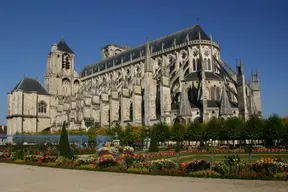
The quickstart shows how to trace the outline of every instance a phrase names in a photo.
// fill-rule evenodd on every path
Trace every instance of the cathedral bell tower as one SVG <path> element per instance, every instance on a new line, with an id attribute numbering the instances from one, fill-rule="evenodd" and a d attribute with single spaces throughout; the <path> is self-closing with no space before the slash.
<path id="1" fill-rule="evenodd" d="M 74 58 L 75 54 L 66 43 L 63 37 L 58 44 L 54 43 L 51 48 L 51 52 L 48 54 L 47 61 L 47 68 L 45 76 L 45 88 L 51 95 L 56 96 L 69 96 L 76 92 L 80 85 L 80 81 L 78 80 L 78 76 L 74 69 Z"/>

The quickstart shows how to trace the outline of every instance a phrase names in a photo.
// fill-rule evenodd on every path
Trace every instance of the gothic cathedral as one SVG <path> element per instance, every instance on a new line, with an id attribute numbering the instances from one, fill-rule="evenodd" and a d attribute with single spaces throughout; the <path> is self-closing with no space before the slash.
<path id="1" fill-rule="evenodd" d="M 213 41 L 198 24 L 190 27 L 152 41 L 146 40 L 146 43 L 133 48 L 110 44 L 102 48 L 102 60 L 85 67 L 78 74 L 74 68 L 74 60 L 75 54 L 62 37 L 58 44 L 53 44 L 47 58 L 47 67 L 44 88 L 37 79 L 24 77 L 8 95 L 8 102 L 7 129 L 9 134 L 29 132 L 54 131 L 59 130 L 63 122 L 67 122 L 69 129 L 88 129 L 92 127 L 105 127 L 109 128 L 117 124 L 124 126 L 128 124 L 150 126 L 160 121 L 170 124 L 176 121 L 189 122 L 197 119 L 206 122 L 213 118 L 226 118 L 235 116 L 247 119 L 251 115 L 262 116 L 262 111 L 258 71 L 252 74 L 251 80 L 245 79 L 242 60 L 236 63 L 236 72 L 221 58 L 219 43 Z"/>

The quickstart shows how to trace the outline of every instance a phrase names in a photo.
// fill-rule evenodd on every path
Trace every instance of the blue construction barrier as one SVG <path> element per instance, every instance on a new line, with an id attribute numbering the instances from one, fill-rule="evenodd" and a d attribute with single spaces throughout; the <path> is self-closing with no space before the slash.
<path id="1" fill-rule="evenodd" d="M 60 135 L 23 135 L 19 134 L 15 135 L 2 135 L 4 134 L 0 135 L 0 142 L 4 140 L 8 141 L 7 140 L 9 137 L 14 142 L 12 143 L 21 144 L 25 143 L 30 144 L 42 144 L 47 143 L 58 144 L 60 139 Z M 86 135 L 68 135 L 68 137 L 69 143 L 80 144 L 84 143 L 88 143 L 88 136 Z"/>

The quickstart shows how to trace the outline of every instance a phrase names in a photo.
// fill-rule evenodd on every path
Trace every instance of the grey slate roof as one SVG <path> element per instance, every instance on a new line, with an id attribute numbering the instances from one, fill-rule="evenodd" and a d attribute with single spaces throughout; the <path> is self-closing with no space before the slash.
<path id="1" fill-rule="evenodd" d="M 37 92 L 38 94 L 45 95 L 49 95 L 49 94 L 37 79 L 30 78 L 26 77 L 24 77 L 13 89 L 11 92 L 19 90 L 22 90 L 24 92 Z"/>
<path id="2" fill-rule="evenodd" d="M 207 106 L 210 108 L 217 108 L 221 107 L 221 101 L 213 100 L 207 100 Z M 234 102 L 231 102 L 230 100 L 230 104 L 232 108 L 238 108 L 238 104 Z"/>
<path id="3" fill-rule="evenodd" d="M 66 43 L 63 37 L 59 42 L 57 46 L 57 49 L 61 51 L 74 54 L 74 53 L 71 49 Z"/>
<path id="4" fill-rule="evenodd" d="M 211 40 L 208 36 L 199 25 L 193 25 L 193 26 L 177 32 L 171 34 L 157 39 L 149 42 L 150 48 L 152 54 L 154 53 L 162 50 L 162 43 L 165 43 L 164 44 L 163 48 L 166 49 L 174 46 L 174 38 L 176 41 L 176 45 L 182 44 L 182 43 L 186 42 L 187 34 L 188 36 L 190 41 L 193 40 L 198 40 L 199 38 L 199 34 L 200 32 L 201 39 L 204 40 Z M 146 44 L 142 44 L 142 45 L 127 50 L 117 55 L 88 66 L 83 69 L 81 73 L 81 76 L 87 76 L 101 71 L 117 65 L 121 64 L 121 60 L 122 58 L 124 63 L 125 62 L 130 60 L 130 56 L 132 56 L 132 60 L 139 58 L 140 58 L 141 54 L 144 57 L 146 53 Z"/>

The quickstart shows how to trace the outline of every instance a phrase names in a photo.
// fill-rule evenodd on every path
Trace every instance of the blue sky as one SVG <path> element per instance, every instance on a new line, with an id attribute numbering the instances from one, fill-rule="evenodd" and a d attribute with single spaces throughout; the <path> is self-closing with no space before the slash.
<path id="1" fill-rule="evenodd" d="M 263 0 L 238 0 L 174 1 L 165 0 L 161 1 L 154 0 L 136 1 L 119 0 L 99 1 L 92 0 L 80 1 L 59 1 L 51 0 L 47 1 L 31 0 L 20 1 L 11 0 L 1 1 L 0 10 L 0 63 L 1 69 L 0 82 L 0 124 L 6 124 L 7 94 L 24 75 L 38 79 L 43 83 L 44 75 L 46 68 L 46 57 L 50 50 L 51 45 L 58 42 L 63 34 L 66 41 L 76 54 L 75 62 L 77 71 L 81 70 L 83 66 L 100 60 L 101 54 L 100 48 L 112 42 L 121 45 L 127 44 L 131 47 L 144 43 L 147 35 L 151 40 L 196 24 L 198 16 L 201 25 L 208 35 L 212 33 L 214 41 L 219 39 L 222 59 L 228 63 L 234 68 L 236 58 L 242 57 L 246 76 L 250 76 L 251 69 L 255 70 L 258 66 L 261 84 L 263 112 L 265 116 L 276 113 L 282 116 L 288 115 L 288 103 L 286 97 L 288 93 L 287 85 L 288 81 L 288 64 L 287 60 L 288 50 L 288 27 L 287 23 L 288 15 L 288 1 L 282 0 L 273 1 Z"/>

